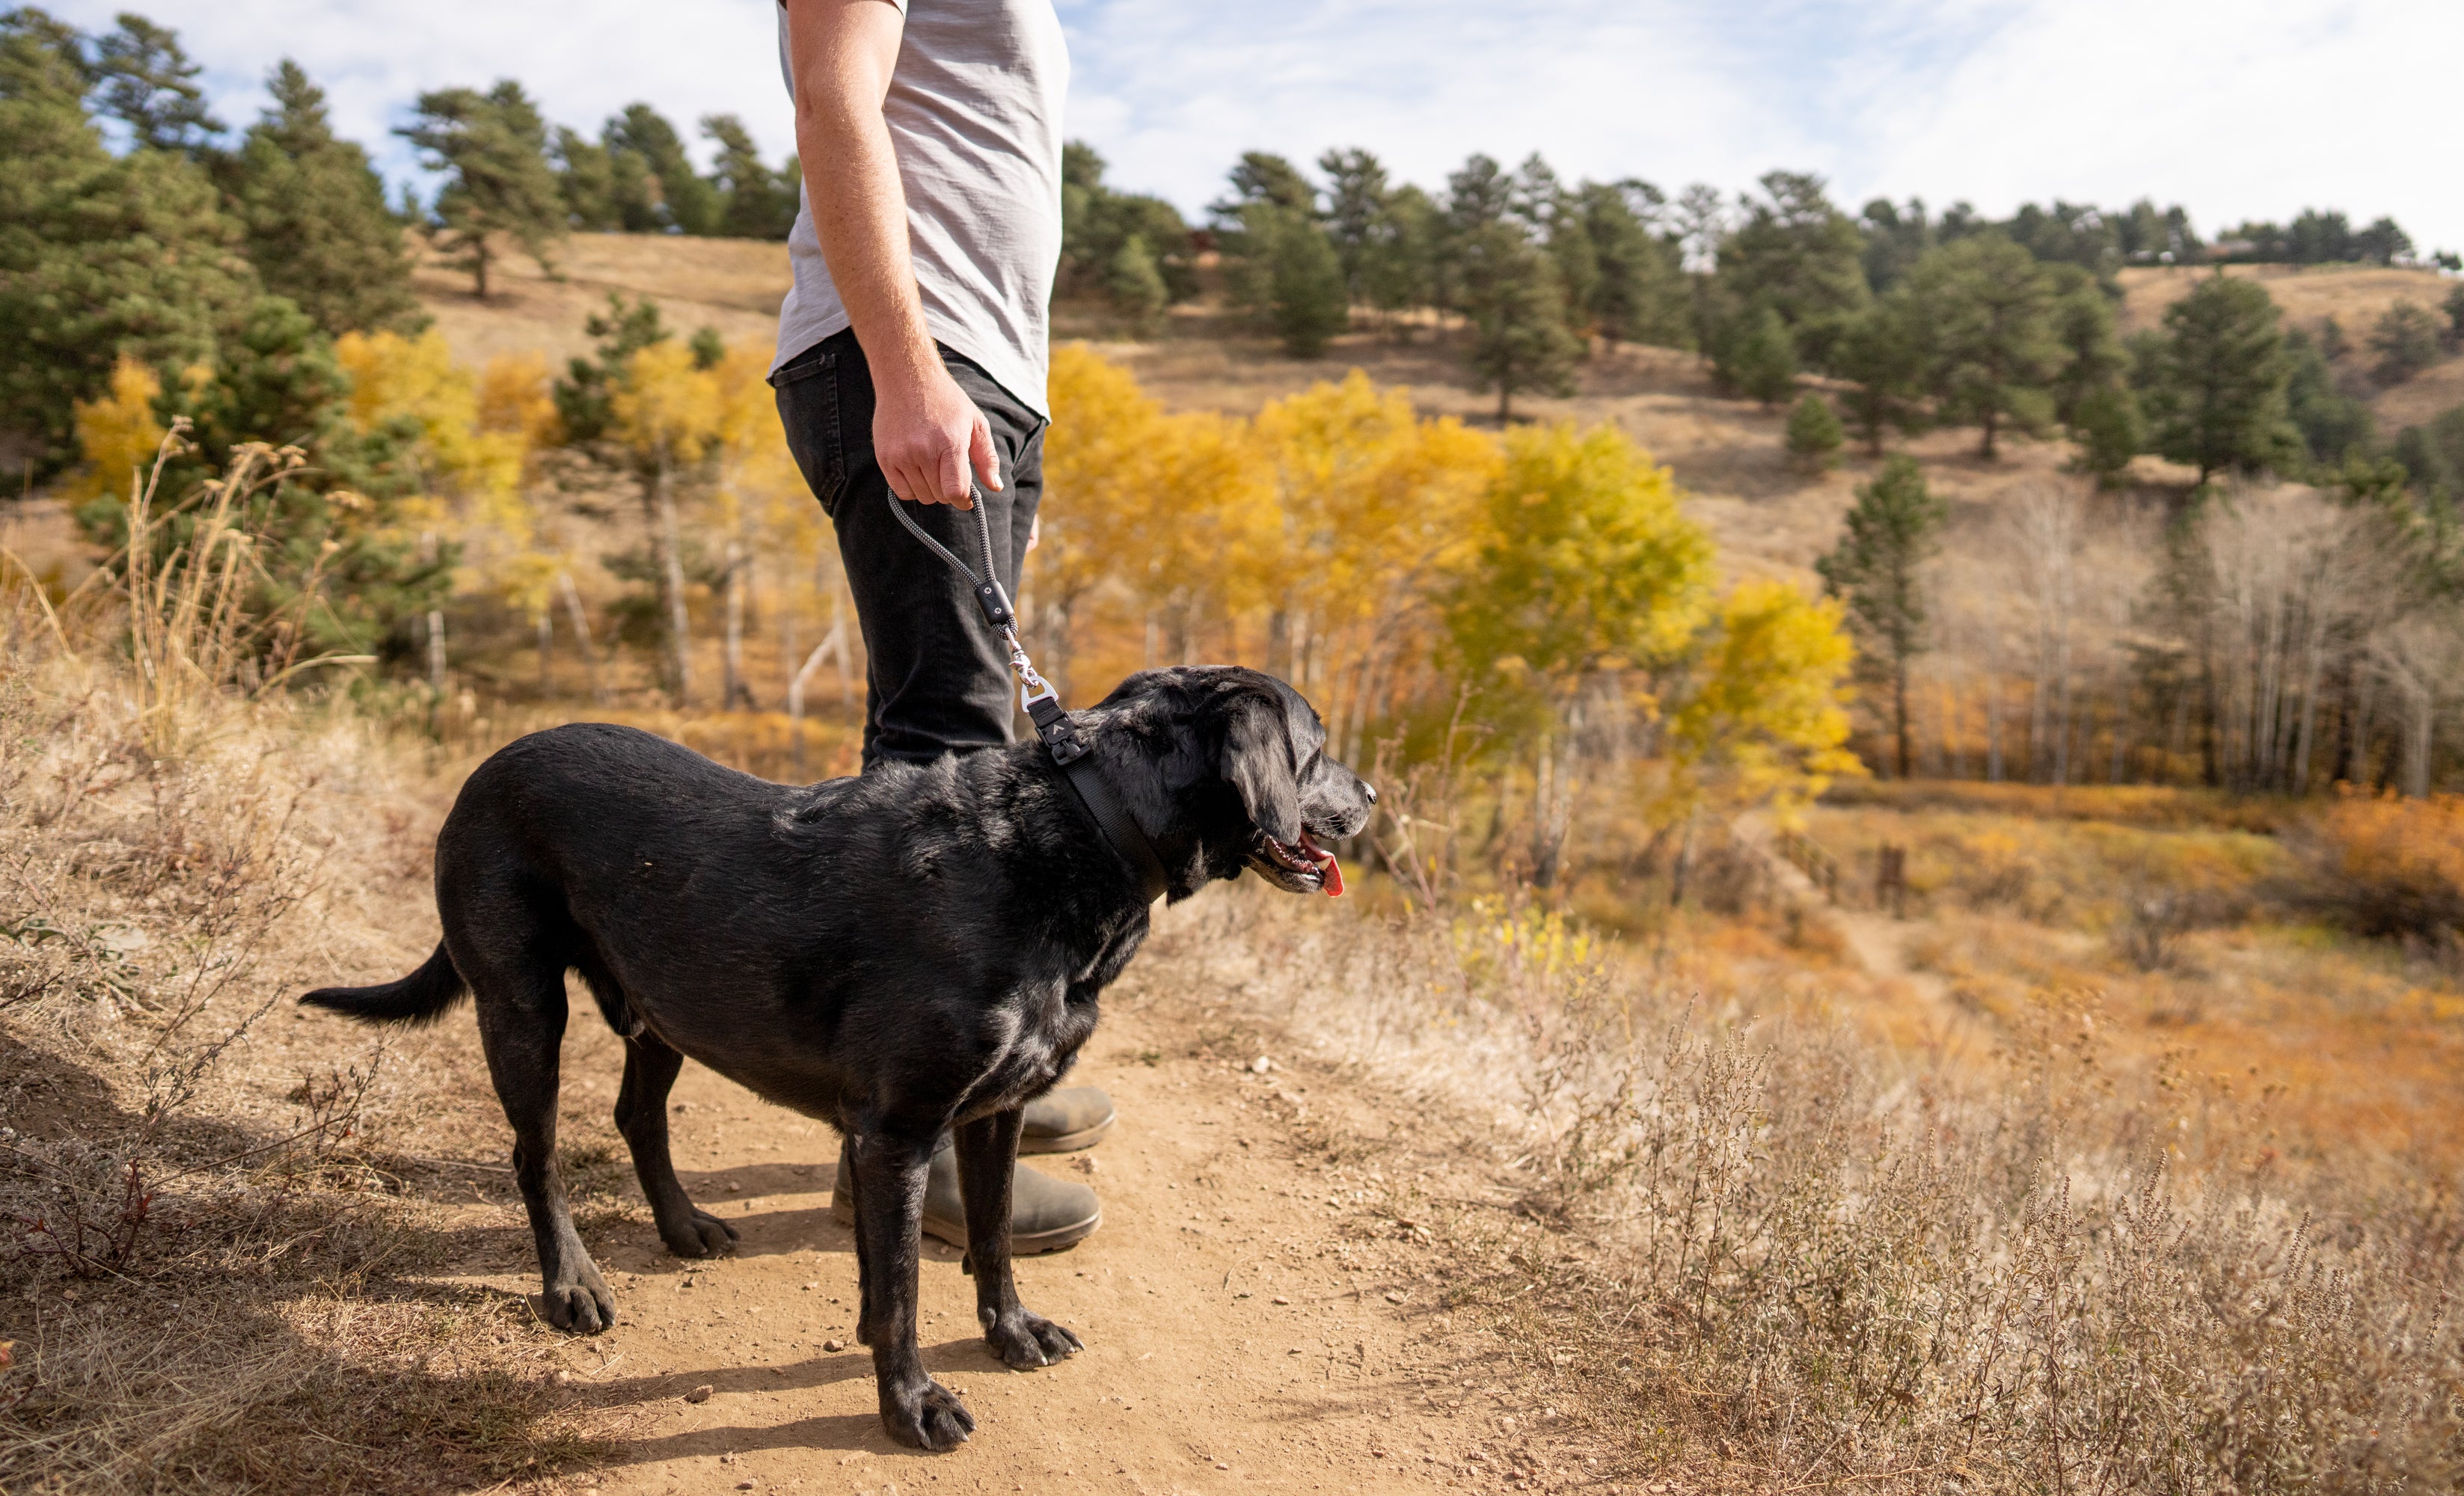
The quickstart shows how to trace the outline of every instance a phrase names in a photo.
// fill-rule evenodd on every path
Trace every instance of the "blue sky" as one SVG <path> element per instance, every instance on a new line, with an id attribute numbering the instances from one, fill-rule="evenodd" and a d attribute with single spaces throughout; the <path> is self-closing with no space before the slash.
<path id="1" fill-rule="evenodd" d="M 2309 204 L 2395 216 L 2428 248 L 2464 248 L 2464 191 L 2457 191 L 2453 61 L 2464 54 L 2464 4 L 2456 0 L 1529 0 L 1516 5 L 1405 0 L 1060 0 L 1074 59 L 1068 129 L 1104 151 L 1115 185 L 1156 191 L 1196 211 L 1214 196 L 1236 152 L 1256 146 L 1309 160 L 1331 145 L 1367 145 L 1401 178 L 1432 186 L 1475 149 L 1513 162 L 1537 149 L 1567 178 L 1641 176 L 1672 191 L 1698 180 L 1733 191 L 1773 165 L 1822 172 L 1851 209 L 1875 194 L 1969 201 L 1997 215 L 2029 199 L 2183 202 L 2206 231 L 2248 216 L 2284 218 Z M 604 0 L 585 8 L 473 0 L 159 0 L 146 12 L 181 30 L 231 123 L 253 118 L 271 61 L 291 55 L 333 93 L 339 121 L 399 176 L 409 163 L 385 134 L 420 89 L 519 77 L 557 121 L 588 128 L 633 99 L 648 99 L 684 125 L 709 111 L 737 112 L 776 155 L 789 148 L 789 121 L 773 57 L 771 0 Z M 99 28 L 125 0 L 54 2 L 63 18 Z"/>

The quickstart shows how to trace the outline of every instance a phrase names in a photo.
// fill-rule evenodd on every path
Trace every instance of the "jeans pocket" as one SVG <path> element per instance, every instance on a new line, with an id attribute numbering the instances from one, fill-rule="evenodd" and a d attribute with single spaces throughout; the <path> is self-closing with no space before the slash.
<path id="1" fill-rule="evenodd" d="M 815 497 L 833 519 L 847 480 L 847 457 L 842 436 L 834 355 L 825 351 L 784 367 L 773 377 L 775 397 L 789 449 Z"/>

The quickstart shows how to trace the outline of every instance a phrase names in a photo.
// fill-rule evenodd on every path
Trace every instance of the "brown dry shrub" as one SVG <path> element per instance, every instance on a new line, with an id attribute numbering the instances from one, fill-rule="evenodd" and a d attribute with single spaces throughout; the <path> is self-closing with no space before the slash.
<path id="1" fill-rule="evenodd" d="M 2267 1492 L 2448 1490 L 2464 1467 L 2464 1349 L 2449 1311 L 2464 1228 L 2453 1197 L 2397 1167 L 2285 1174 L 2271 1151 L 2204 1136 L 2195 1162 L 2174 1145 L 2167 1092 L 2110 1073 L 2093 995 L 2042 998 L 2005 1023 L 2003 1053 L 1956 1069 L 1924 1069 L 1815 1013 L 1756 1010 L 1730 994 L 1669 990 L 1645 960 L 1522 910 L 1373 921 L 1236 889 L 1172 916 L 1155 945 L 1159 963 L 1217 975 L 1302 1045 L 1400 1086 L 1480 1135 L 1529 1225 L 1502 1243 L 1468 1232 L 1450 1299 L 1507 1319 L 1510 1352 L 1581 1405 L 1638 1469 L 1676 1470 L 1705 1489 Z"/>
<path id="2" fill-rule="evenodd" d="M 2419 799 L 2366 795 L 2347 790 L 2317 820 L 2308 836 L 2308 873 L 2293 901 L 2325 913 L 2360 935 L 2448 947 L 2464 934 L 2464 795 L 2439 795 Z"/>
<path id="3" fill-rule="evenodd" d="M 0 587 L 0 1342 L 14 1342 L 0 1371 L 0 1489 L 429 1491 L 556 1467 L 586 1447 L 540 1377 L 529 1307 L 519 1298 L 434 1287 L 414 1276 L 450 1252 L 385 1146 L 385 1097 L 402 1091 L 382 1041 L 330 1063 L 296 1063 L 262 1036 L 272 1006 L 341 960 L 381 967 L 403 958 L 384 908 L 402 907 L 411 866 L 358 830 L 374 809 L 405 817 L 373 733 L 345 710 L 244 691 L 212 671 L 147 683 L 126 662 L 127 601 L 61 616 L 30 587 Z M 196 640 L 151 633 L 157 663 L 209 659 Z"/>

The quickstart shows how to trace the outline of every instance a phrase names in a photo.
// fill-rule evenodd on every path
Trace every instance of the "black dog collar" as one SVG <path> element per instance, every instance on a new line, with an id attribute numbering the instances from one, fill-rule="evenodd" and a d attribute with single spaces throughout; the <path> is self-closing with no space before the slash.
<path id="1" fill-rule="evenodd" d="M 1017 635 L 1015 613 L 998 580 L 985 497 L 979 487 L 973 489 L 983 573 L 979 575 L 908 516 L 895 493 L 884 493 L 892 514 L 912 534 L 970 581 L 979 610 L 1007 646 L 1011 668 L 1021 680 L 1021 704 L 1030 717 L 1041 739 L 1078 798 L 1114 850 L 1127 861 L 1140 885 L 1144 903 L 1151 904 L 1168 889 L 1168 874 L 1148 838 L 1119 800 L 1050 686 L 1034 670 Z"/>
<path id="2" fill-rule="evenodd" d="M 1149 838 L 1120 802 L 1055 694 L 1047 690 L 1023 699 L 1039 737 L 1068 783 L 1111 846 L 1129 863 L 1140 885 L 1143 902 L 1151 904 L 1168 889 L 1169 877 Z"/>

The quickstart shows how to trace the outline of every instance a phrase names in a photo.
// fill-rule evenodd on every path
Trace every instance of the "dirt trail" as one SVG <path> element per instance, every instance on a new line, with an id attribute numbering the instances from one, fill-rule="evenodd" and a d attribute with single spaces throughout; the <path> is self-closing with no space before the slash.
<path id="1" fill-rule="evenodd" d="M 1789 895 L 1807 908 L 1818 908 L 1835 926 L 1863 969 L 1877 978 L 1903 983 L 1929 1005 L 1942 1006 L 1949 1001 L 1950 986 L 1940 975 L 1916 968 L 1906 956 L 1909 941 L 1931 929 L 1928 920 L 1897 918 L 1879 911 L 1861 910 L 1829 902 L 1806 873 L 1777 851 L 1775 830 L 1762 812 L 1749 812 L 1736 819 L 1732 828 L 1738 840 L 1761 856 L 1775 881 Z"/>
<path id="2" fill-rule="evenodd" d="M 1324 1074 L 1257 1073 L 1230 1054 L 1193 1054 L 1193 1029 L 1158 1006 L 1110 1013 L 1073 1079 L 1109 1089 L 1122 1121 L 1093 1153 L 1028 1160 L 1057 1174 L 1091 1160 L 1106 1224 L 1077 1249 L 1020 1262 L 1021 1291 L 1032 1307 L 1075 1329 L 1089 1349 L 1056 1369 L 1009 1374 L 981 1348 L 957 1251 L 927 1239 L 920 1293 L 926 1364 L 965 1397 L 979 1421 L 974 1441 L 949 1456 L 923 1456 L 890 1443 L 878 1424 L 869 1352 L 851 1345 L 856 1274 L 850 1236 L 827 1212 L 837 1142 L 827 1129 L 765 1104 L 711 1072 L 690 1065 L 675 1092 L 677 1163 L 695 1199 L 738 1226 L 740 1254 L 703 1265 L 667 1257 L 638 1210 L 583 1228 L 619 1295 L 618 1328 L 556 1349 L 586 1424 L 617 1446 L 615 1461 L 555 1482 L 557 1489 L 632 1493 L 757 1490 L 1018 1492 L 1502 1488 L 1506 1456 L 1529 1472 L 1544 1426 L 1504 1413 L 1521 1402 L 1470 1362 L 1412 1238 L 1374 1191 L 1340 1187 L 1295 1137 L 1294 1115 L 1375 1106 L 1376 1098 Z M 612 1037 L 576 1025 L 567 1046 L 566 1113 L 577 1125 L 605 1111 L 620 1064 Z M 535 1294 L 525 1232 L 500 1232 L 502 1270 L 440 1276 L 438 1283 Z M 506 1227 L 510 1194 L 466 1207 Z"/>

